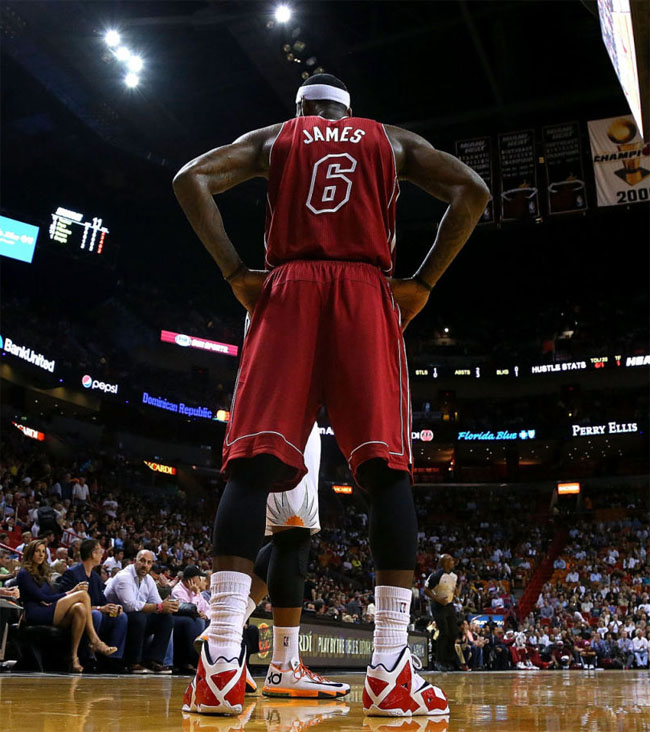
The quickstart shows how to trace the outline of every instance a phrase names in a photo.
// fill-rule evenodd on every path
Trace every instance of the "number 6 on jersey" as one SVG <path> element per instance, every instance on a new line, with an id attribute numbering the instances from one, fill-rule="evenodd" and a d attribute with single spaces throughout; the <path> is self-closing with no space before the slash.
<path id="1" fill-rule="evenodd" d="M 347 153 L 326 155 L 314 164 L 309 193 L 307 198 L 306 205 L 312 212 L 316 214 L 336 212 L 349 200 L 352 182 L 344 173 L 353 173 L 357 166 L 357 160 Z"/>

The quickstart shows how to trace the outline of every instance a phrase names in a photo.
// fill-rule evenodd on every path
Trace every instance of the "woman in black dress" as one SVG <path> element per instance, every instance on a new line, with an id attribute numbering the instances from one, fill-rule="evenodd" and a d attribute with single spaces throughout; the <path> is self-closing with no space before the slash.
<path id="1" fill-rule="evenodd" d="M 49 581 L 50 568 L 46 558 L 46 543 L 41 540 L 34 540 L 25 547 L 22 566 L 17 578 L 21 598 L 25 611 L 25 618 L 28 625 L 52 625 L 71 628 L 72 648 L 71 646 L 72 671 L 82 672 L 83 668 L 79 662 L 77 653 L 83 632 L 87 633 L 90 647 L 93 651 L 108 655 L 115 653 L 118 648 L 107 646 L 97 635 L 93 626 L 90 599 L 87 591 L 88 583 L 84 581 L 66 593 L 56 593 Z"/>

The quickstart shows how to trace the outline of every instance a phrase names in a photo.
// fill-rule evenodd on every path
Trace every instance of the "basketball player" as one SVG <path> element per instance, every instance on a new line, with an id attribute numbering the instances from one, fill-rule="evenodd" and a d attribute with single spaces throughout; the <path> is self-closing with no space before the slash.
<path id="1" fill-rule="evenodd" d="M 272 538 L 258 553 L 254 566 L 245 622 L 265 596 L 269 593 L 273 608 L 273 652 L 262 693 L 266 696 L 288 698 L 335 698 L 346 695 L 351 690 L 348 684 L 336 682 L 314 673 L 301 662 L 299 648 L 299 635 L 306 573 L 312 535 L 320 531 L 318 496 L 318 479 L 320 464 L 321 444 L 318 423 L 314 424 L 304 451 L 305 464 L 308 471 L 296 488 L 280 493 L 269 493 L 267 501 L 265 535 Z M 195 688 L 192 682 L 188 687 L 183 707 L 183 711 L 192 711 Z M 246 693 L 254 693 L 258 686 L 246 668 Z M 196 652 L 201 653 L 201 645 L 209 639 L 205 631 L 195 641 Z"/>
<path id="2" fill-rule="evenodd" d="M 446 695 L 420 678 L 406 643 L 418 530 L 411 486 L 411 418 L 406 359 L 401 332 L 427 303 L 431 290 L 467 240 L 485 208 L 490 193 L 480 177 L 454 157 L 435 150 L 427 141 L 411 132 L 352 115 L 348 90 L 341 81 L 327 74 L 311 76 L 298 90 L 296 118 L 245 134 L 232 144 L 211 151 L 186 164 L 174 179 L 174 191 L 193 228 L 221 270 L 239 302 L 251 313 L 251 327 L 245 342 L 224 444 L 223 469 L 229 478 L 216 515 L 209 642 L 203 646 L 196 681 L 196 710 L 202 713 L 241 714 L 246 665 L 239 651 L 254 561 L 263 535 L 267 493 L 294 487 L 306 472 L 302 453 L 319 407 L 325 403 L 340 447 L 358 483 L 368 491 L 370 544 L 376 569 L 374 650 L 362 699 L 366 715 L 402 716 L 448 713 Z M 449 204 L 432 247 L 414 277 L 394 280 L 395 215 L 400 177 Z M 248 270 L 228 237 L 213 196 L 254 177 L 268 178 L 265 243 L 267 271 Z"/>

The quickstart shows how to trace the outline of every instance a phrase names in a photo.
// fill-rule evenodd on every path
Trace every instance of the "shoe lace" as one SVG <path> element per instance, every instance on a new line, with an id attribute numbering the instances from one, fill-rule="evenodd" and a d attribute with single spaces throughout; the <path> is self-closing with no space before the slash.
<path id="1" fill-rule="evenodd" d="M 299 665 L 294 669 L 294 675 L 297 680 L 301 679 L 303 676 L 307 676 L 311 679 L 319 683 L 324 682 L 324 678 L 311 670 L 300 661 Z"/>

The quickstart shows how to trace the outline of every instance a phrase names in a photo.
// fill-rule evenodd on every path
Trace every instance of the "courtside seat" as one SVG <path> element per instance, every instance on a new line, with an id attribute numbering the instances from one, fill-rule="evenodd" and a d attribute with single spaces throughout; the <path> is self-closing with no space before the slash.
<path id="1" fill-rule="evenodd" d="M 47 625 L 26 625 L 22 623 L 10 625 L 10 638 L 17 645 L 19 656 L 13 671 L 56 672 L 64 672 L 69 670 L 70 662 L 70 651 L 71 643 L 69 630 Z"/>

